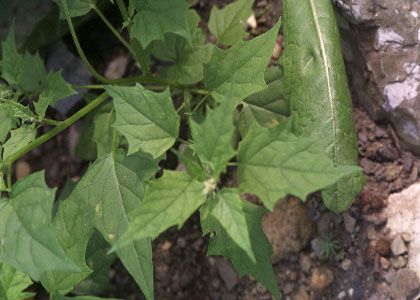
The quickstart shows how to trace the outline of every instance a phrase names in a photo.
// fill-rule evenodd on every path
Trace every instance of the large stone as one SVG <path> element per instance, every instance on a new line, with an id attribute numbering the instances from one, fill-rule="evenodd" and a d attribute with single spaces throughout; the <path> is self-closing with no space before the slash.
<path id="1" fill-rule="evenodd" d="M 392 122 L 397 132 L 407 148 L 420 154 L 420 13 L 420 0 L 332 0 L 340 13 L 338 20 L 343 39 L 344 56 L 350 73 L 353 87 L 358 99 L 374 119 L 386 119 Z"/>
<path id="2" fill-rule="evenodd" d="M 272 212 L 266 214 L 263 219 L 262 224 L 263 229 L 273 248 L 273 262 L 287 258 L 290 254 L 298 252 L 308 245 L 309 242 L 316 230 L 316 224 L 308 217 L 307 208 L 299 199 L 291 197 L 279 202 Z"/>
<path id="3" fill-rule="evenodd" d="M 420 183 L 417 183 L 399 193 L 390 195 L 388 201 L 388 206 L 385 211 L 388 217 L 387 228 L 389 229 L 392 236 L 410 235 L 410 242 L 408 246 L 408 267 L 412 272 L 416 273 L 419 280 L 420 280 L 420 200 Z"/>

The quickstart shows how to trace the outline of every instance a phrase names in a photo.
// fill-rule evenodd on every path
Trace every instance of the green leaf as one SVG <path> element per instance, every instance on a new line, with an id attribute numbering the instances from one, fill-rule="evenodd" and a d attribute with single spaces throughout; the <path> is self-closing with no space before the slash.
<path id="1" fill-rule="evenodd" d="M 221 191 L 222 199 L 216 200 L 220 203 L 207 202 L 200 210 L 200 217 L 203 234 L 210 234 L 210 240 L 208 250 L 208 255 L 222 255 L 227 257 L 232 263 L 240 276 L 249 275 L 253 277 L 264 285 L 272 294 L 276 299 L 280 299 L 280 295 L 275 275 L 272 268 L 271 261 L 272 248 L 265 235 L 261 226 L 262 218 L 266 210 L 262 207 L 257 206 L 246 201 L 238 202 L 238 192 L 231 189 L 227 189 Z M 233 238 L 230 232 L 226 231 L 226 224 L 229 224 L 228 214 L 226 214 L 221 210 L 228 204 L 219 202 L 228 200 L 235 202 L 230 204 L 238 215 L 242 223 L 245 220 L 244 228 L 238 228 L 238 230 L 247 231 L 251 245 L 251 250 L 256 258 L 256 262 L 252 260 L 247 252 L 243 250 Z M 220 213 L 215 214 L 214 206 L 219 206 Z M 224 216 L 221 221 L 216 215 Z"/>
<path id="2" fill-rule="evenodd" d="M 225 99 L 216 109 L 211 110 L 208 106 L 205 121 L 199 124 L 190 119 L 190 127 L 194 143 L 190 147 L 197 152 L 198 156 L 204 165 L 208 167 L 212 172 L 214 177 L 217 178 L 226 168 L 227 163 L 235 154 L 232 144 L 232 139 L 235 128 L 233 122 L 233 113 L 234 107 L 229 99 Z"/>
<path id="3" fill-rule="evenodd" d="M 54 200 L 55 192 L 46 185 L 43 172 L 37 172 L 21 179 L 13 186 L 9 201 L 13 208 L 13 212 L 9 217 L 6 226 L 2 247 L 2 257 L 7 264 L 16 269 L 29 275 L 35 280 L 39 280 L 40 276 L 43 272 L 54 270 L 73 271 L 78 271 L 78 267 L 67 257 L 57 240 L 54 231 L 52 223 L 52 208 Z"/>
<path id="4" fill-rule="evenodd" d="M 181 163 L 185 165 L 187 173 L 193 178 L 197 179 L 197 180 L 202 182 L 206 180 L 209 176 L 208 172 L 204 169 L 204 167 L 198 157 L 197 153 L 193 151 L 190 147 L 187 147 L 183 152 L 178 155 L 178 157 Z"/>
<path id="5" fill-rule="evenodd" d="M 6 101 L 3 106 L 6 111 L 9 115 L 10 116 L 16 119 L 17 118 L 21 119 L 22 123 L 25 122 L 32 122 L 37 119 L 36 115 L 32 112 L 28 106 L 26 106 L 14 101 Z"/>
<path id="6" fill-rule="evenodd" d="M 136 0 L 134 4 L 137 12 L 133 19 L 133 24 L 130 31 L 130 36 L 140 41 L 143 48 L 146 48 L 153 40 L 164 40 L 165 33 L 173 33 L 183 37 L 189 42 L 191 42 L 191 38 L 187 23 L 188 3 L 184 0 L 173 0 L 169 1 L 165 0 Z"/>
<path id="7" fill-rule="evenodd" d="M 278 200 L 290 194 L 305 200 L 307 195 L 334 183 L 339 179 L 358 170 L 356 166 L 336 166 L 324 152 L 315 140 L 309 138 L 297 137 L 291 133 L 286 125 L 272 129 L 262 128 L 253 126 L 240 144 L 238 150 L 238 182 L 242 191 L 253 193 L 260 197 L 265 205 L 272 211 Z"/>
<path id="8" fill-rule="evenodd" d="M 15 119 L 14 117 L 10 115 L 7 109 L 5 104 L 0 104 L 0 144 L 2 144 L 5 140 L 10 131 L 10 130 L 14 128 L 16 124 Z"/>
<path id="9" fill-rule="evenodd" d="M 34 126 L 30 125 L 24 125 L 19 128 L 11 131 L 11 137 L 4 143 L 3 148 L 3 161 L 6 161 L 9 157 L 17 152 L 26 146 L 34 140 L 36 135 L 36 130 Z"/>
<path id="10" fill-rule="evenodd" d="M 61 293 L 64 294 L 72 290 L 76 284 L 88 276 L 92 272 L 85 262 L 86 247 L 90 238 L 93 233 L 94 225 L 94 211 L 89 207 L 84 199 L 90 196 L 91 191 L 89 189 L 90 186 L 89 177 L 85 175 L 65 200 L 60 201 L 60 205 L 54 220 L 54 230 L 58 241 L 68 257 L 69 257 L 81 268 L 77 272 L 67 271 L 63 271 L 45 272 L 41 277 L 41 282 L 46 290 L 53 294 Z"/>
<path id="11" fill-rule="evenodd" d="M 38 92 L 41 89 L 43 80 L 47 74 L 44 64 L 43 60 L 41 58 L 38 53 L 32 55 L 28 52 L 23 55 L 22 66 L 22 73 L 20 77 L 19 85 L 25 92 L 30 93 Z"/>
<path id="12" fill-rule="evenodd" d="M 89 266 L 93 271 L 93 273 L 76 287 L 73 293 L 78 294 L 103 294 L 108 291 L 111 287 L 109 280 L 109 270 L 111 266 L 115 259 L 115 255 L 108 255 L 109 244 L 106 242 L 99 232 L 95 232 L 88 244 L 86 255 L 86 261 Z"/>
<path id="13" fill-rule="evenodd" d="M 112 152 L 113 144 L 113 134 L 117 134 L 116 138 L 118 143 L 120 140 L 120 136 L 112 126 L 115 120 L 115 113 L 112 103 L 108 103 L 101 106 L 85 118 L 81 137 L 79 139 L 76 149 L 76 153 L 78 157 L 84 160 L 94 160 L 98 157 L 100 158 Z"/>
<path id="14" fill-rule="evenodd" d="M 3 291 L 4 295 L 1 299 L 4 300 L 22 300 L 27 299 L 35 295 L 34 293 L 24 292 L 26 288 L 32 285 L 32 281 L 28 276 L 21 272 L 17 271 L 6 264 L 2 264 L 0 268 L 0 286 Z"/>
<path id="15" fill-rule="evenodd" d="M 208 62 L 214 47 L 212 44 L 205 44 L 205 36 L 198 24 L 201 19 L 195 10 L 189 10 L 188 15 L 188 24 L 191 35 L 192 43 L 190 43 L 181 36 L 169 33 L 165 35 L 165 41 L 155 41 L 153 44 L 153 55 L 163 61 L 173 62 L 174 64 L 166 70 L 168 78 L 169 78 L 183 85 L 190 85 L 199 82 L 203 79 L 203 64 Z"/>
<path id="16" fill-rule="evenodd" d="M 252 262 L 256 264 L 256 257 L 251 246 L 250 233 L 244 212 L 245 203 L 240 196 L 239 190 L 235 189 L 223 189 L 215 195 L 213 199 L 210 200 L 210 210 L 209 215 L 217 220 L 223 229 L 224 234 L 227 234 L 232 241 L 243 251 L 244 251 Z"/>
<path id="17" fill-rule="evenodd" d="M 3 242 L 4 236 L 5 236 L 6 228 L 7 223 L 10 216 L 13 212 L 13 209 L 8 199 L 1 197 L 0 200 L 0 246 Z M 2 254 L 1 256 L 2 251 L 2 247 L 0 247 L 0 265 L 2 262 Z"/>
<path id="18" fill-rule="evenodd" d="M 109 155 L 95 162 L 91 168 L 91 180 L 92 192 L 87 200 L 90 206 L 95 212 L 95 227 L 103 236 L 110 245 L 114 245 L 116 241 L 120 238 L 127 228 L 129 223 L 128 213 L 140 204 L 140 199 L 142 199 L 146 180 L 150 179 L 159 169 L 157 164 L 149 154 L 137 153 L 127 157 L 122 151 L 117 151 L 114 156 Z M 126 268 L 134 278 L 141 288 L 147 299 L 153 299 L 153 271 L 151 242 L 149 238 L 145 238 L 135 242 L 131 242 L 117 250 L 117 254 Z"/>
<path id="19" fill-rule="evenodd" d="M 106 92 L 113 98 L 116 115 L 116 120 L 113 126 L 128 139 L 129 147 L 128 155 L 140 150 L 151 154 L 155 158 L 160 156 L 166 152 L 175 142 L 178 135 L 180 123 L 180 119 L 175 110 L 172 101 L 169 89 L 166 89 L 164 92 L 158 93 L 147 90 L 139 84 L 134 87 L 112 86 L 106 86 Z"/>
<path id="20" fill-rule="evenodd" d="M 19 85 L 22 73 L 22 63 L 23 57 L 17 51 L 15 40 L 14 30 L 14 26 L 12 26 L 5 41 L 2 44 L 2 53 L 1 70 L 2 72 L 1 77 L 7 81 L 11 85 Z"/>
<path id="21" fill-rule="evenodd" d="M 92 234 L 92 225 L 98 230 L 109 244 L 113 245 L 126 229 L 128 225 L 127 213 L 132 210 L 139 204 L 144 192 L 145 181 L 154 175 L 158 169 L 157 163 L 148 155 L 141 153 L 137 153 L 128 157 L 119 149 L 114 155 L 107 155 L 92 164 L 69 198 L 62 202 L 64 220 L 59 222 L 60 226 L 67 226 L 74 235 L 67 238 L 64 242 L 75 245 L 74 254 L 80 264 L 85 264 L 84 260 L 86 251 L 86 246 Z M 149 238 L 129 244 L 118 250 L 117 254 L 127 269 L 137 282 L 148 299 L 153 299 L 153 269 L 151 257 L 151 246 Z M 72 281 L 73 286 L 90 274 L 79 274 L 79 280 Z M 72 226 L 81 226 L 80 228 L 85 234 L 78 233 Z M 66 285 L 65 277 L 61 278 L 64 287 L 70 287 L 70 283 Z M 67 292 L 61 286 L 59 292 Z M 65 204 L 75 207 L 66 209 Z M 74 251 L 67 247 L 68 251 Z M 71 214 L 76 214 L 72 218 Z M 57 230 L 63 230 L 58 227 Z"/>
<path id="22" fill-rule="evenodd" d="M 2 62 L 3 68 L 3 73 L 2 77 L 10 84 L 19 87 L 19 91 L 28 93 L 32 95 L 40 95 L 39 100 L 34 103 L 35 109 L 41 120 L 45 117 L 45 112 L 49 106 L 66 97 L 76 93 L 72 88 L 62 77 L 60 72 L 47 73 L 43 61 L 37 52 L 34 56 L 27 52 L 23 56 L 17 53 L 14 38 L 13 27 L 8 38 L 3 44 L 3 58 Z M 34 116 L 30 109 L 16 102 L 8 101 L 7 106 L 13 105 L 16 107 L 8 108 L 14 110 L 17 115 L 25 121 L 29 119 L 29 116 Z"/>
<path id="23" fill-rule="evenodd" d="M 204 82 L 207 88 L 211 91 L 211 94 L 216 100 L 221 101 L 227 95 L 231 96 L 231 101 L 236 104 L 252 94 L 266 88 L 267 86 L 264 80 L 264 73 L 271 57 L 273 48 L 275 43 L 280 25 L 280 20 L 275 26 L 267 32 L 247 42 L 239 41 L 227 50 L 214 49 L 211 59 L 204 67 Z"/>
<path id="24" fill-rule="evenodd" d="M 268 85 L 267 88 L 250 96 L 243 101 L 243 106 L 240 115 L 238 127 L 242 136 L 244 137 L 249 129 L 253 122 L 257 122 L 261 127 L 274 127 L 281 123 L 286 122 L 286 117 L 288 114 L 288 109 L 283 96 L 283 88 L 282 73 L 278 67 L 270 67 L 265 73 L 265 80 Z"/>
<path id="25" fill-rule="evenodd" d="M 88 13 L 96 3 L 96 0 L 65 0 L 67 5 L 68 10 L 71 17 L 75 17 L 82 16 Z M 62 0 L 54 0 L 55 3 L 59 6 L 60 14 L 60 19 L 65 19 L 65 13 L 62 4 Z"/>
<path id="26" fill-rule="evenodd" d="M 117 245 L 120 247 L 132 241 L 147 237 L 154 239 L 161 233 L 167 229 L 176 225 L 180 228 L 184 223 L 206 200 L 206 196 L 203 191 L 204 185 L 188 176 L 185 172 L 179 172 L 166 170 L 161 178 L 152 182 L 147 190 L 142 202 L 130 215 L 130 223 L 128 229 L 120 240 Z"/>
<path id="27" fill-rule="evenodd" d="M 8 190 L 8 188 L 6 184 L 4 178 L 4 174 L 5 176 L 3 169 L 2 171 L 3 165 L 2 161 L 1 163 L 0 161 L 0 192 L 7 192 Z M 1 144 L 0 146 L 0 152 L 1 150 Z M 1 262 L 1 257 L 0 260 Z"/>
<path id="28" fill-rule="evenodd" d="M 3 55 L 2 60 L 2 77 L 11 85 L 18 86 L 26 92 L 31 93 L 38 91 L 41 87 L 43 78 L 45 77 L 47 73 L 43 62 L 38 53 L 34 55 L 26 52 L 23 56 L 17 52 L 14 35 L 14 28 L 12 27 L 6 40 L 2 44 Z"/>
<path id="29" fill-rule="evenodd" d="M 102 112 L 96 115 L 95 116 L 93 122 L 93 133 L 92 140 L 96 143 L 97 147 L 97 155 L 99 158 L 104 156 L 112 152 L 112 148 L 113 132 L 116 130 L 111 127 L 115 120 L 115 112 L 112 110 L 107 112 Z"/>
<path id="30" fill-rule="evenodd" d="M 209 30 L 217 39 L 221 43 L 228 46 L 242 40 L 247 34 L 244 30 L 246 26 L 246 22 L 252 13 L 252 5 L 255 0 L 238 0 L 226 5 L 223 9 L 219 9 L 215 6 L 213 6 L 210 14 L 208 25 Z"/>
<path id="31" fill-rule="evenodd" d="M 290 106 L 293 118 L 293 129 L 296 133 L 310 136 L 320 141 L 324 150 L 335 164 L 356 165 L 358 156 L 356 135 L 354 128 L 353 114 L 351 98 L 347 83 L 345 68 L 341 52 L 339 34 L 332 6 L 330 0 L 305 0 L 297 6 L 295 1 L 287 0 L 283 2 L 284 10 L 285 50 L 284 54 L 285 82 L 285 96 Z M 362 172 L 360 171 L 342 179 L 336 184 L 323 191 L 324 202 L 329 209 L 338 212 L 346 210 L 362 187 L 364 182 Z"/>
<path id="32" fill-rule="evenodd" d="M 53 72 L 46 75 L 43 81 L 43 89 L 41 93 L 38 101 L 34 103 L 36 113 L 38 114 L 41 120 L 44 118 L 47 109 L 49 105 L 54 105 L 57 101 L 69 96 L 73 95 L 76 93 L 72 86 L 64 80 L 62 76 L 60 71 L 58 72 Z"/>

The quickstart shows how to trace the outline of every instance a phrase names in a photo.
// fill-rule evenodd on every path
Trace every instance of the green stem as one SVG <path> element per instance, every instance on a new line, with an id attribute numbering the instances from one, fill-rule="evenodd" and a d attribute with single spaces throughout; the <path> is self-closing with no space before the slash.
<path id="1" fill-rule="evenodd" d="M 148 67 L 145 51 L 141 45 L 138 41 L 134 39 L 130 39 L 130 45 L 133 51 L 135 60 L 140 64 L 140 67 L 144 74 L 149 75 L 150 75 L 150 70 Z M 127 25 L 129 30 L 130 28 L 130 15 L 128 10 L 127 9 L 123 0 L 116 0 L 117 5 L 124 21 Z"/>
<path id="2" fill-rule="evenodd" d="M 176 113 L 179 113 L 184 107 L 186 103 L 185 104 L 185 100 L 179 107 L 176 111 Z"/>
<path id="3" fill-rule="evenodd" d="M 47 118 L 45 118 L 41 121 L 40 119 L 39 122 L 44 124 L 47 125 L 58 126 L 63 122 Z"/>
<path id="4" fill-rule="evenodd" d="M 76 33 L 72 23 L 69 11 L 67 5 L 66 0 L 61 0 L 62 5 L 64 10 L 64 12 L 69 28 L 72 37 L 79 55 L 83 62 L 87 67 L 95 78 L 100 81 L 106 83 L 113 83 L 113 81 L 106 78 L 97 72 L 90 63 L 84 53 L 81 47 Z"/>
<path id="5" fill-rule="evenodd" d="M 99 90 L 103 90 L 105 87 L 105 85 L 97 84 L 90 84 L 86 85 L 72 85 L 72 88 L 75 89 L 82 89 Z"/>
<path id="6" fill-rule="evenodd" d="M 204 95 L 206 95 L 206 96 L 210 94 L 210 91 L 206 89 L 200 89 L 192 88 L 188 90 L 192 93 Z"/>
<path id="7" fill-rule="evenodd" d="M 12 164 L 8 165 L 7 176 L 7 188 L 10 192 L 11 191 L 12 185 L 12 165 L 10 165 Z"/>
<path id="8" fill-rule="evenodd" d="M 80 110 L 62 122 L 57 126 L 48 132 L 43 135 L 39 137 L 29 144 L 12 155 L 7 158 L 6 164 L 10 170 L 13 163 L 20 158 L 37 147 L 46 142 L 58 134 L 66 129 L 74 123 L 80 119 L 104 102 L 108 97 L 107 93 L 103 93 Z"/>
<path id="9" fill-rule="evenodd" d="M 192 93 L 202 95 L 208 96 L 211 91 L 204 89 L 187 88 L 183 88 L 175 82 L 168 80 L 162 79 L 157 77 L 141 75 L 141 76 L 132 77 L 115 80 L 114 83 L 120 85 L 131 85 L 137 83 L 144 84 L 142 85 L 149 84 L 155 84 L 157 85 L 145 86 L 151 90 L 164 90 L 168 86 L 176 90 L 187 90 Z M 72 87 L 75 89 L 82 89 L 103 90 L 105 87 L 105 85 L 99 84 L 89 84 L 87 85 L 73 85 Z"/>
<path id="10" fill-rule="evenodd" d="M 178 137 L 177 140 L 178 142 L 183 143 L 188 145 L 189 143 L 190 145 L 190 142 L 181 138 Z"/>
<path id="11" fill-rule="evenodd" d="M 101 11 L 95 6 L 93 6 L 93 10 L 95 11 L 105 24 L 111 31 L 116 37 L 130 52 L 135 58 L 136 54 L 133 50 L 131 46 L 129 44 L 121 35 L 109 21 Z"/>
<path id="12" fill-rule="evenodd" d="M 195 112 L 198 110 L 208 97 L 210 94 L 207 94 L 207 95 L 203 97 L 193 110 L 192 112 L 194 113 Z"/>
<path id="13" fill-rule="evenodd" d="M 138 41 L 135 39 L 131 39 L 130 43 L 134 50 L 136 54 L 135 57 L 138 62 L 139 62 L 141 70 L 143 71 L 145 75 L 149 75 L 151 74 L 150 70 L 148 66 L 146 53 L 145 52 L 139 41 Z"/>
<path id="14" fill-rule="evenodd" d="M 129 21 L 130 17 L 127 9 L 123 0 L 116 0 L 117 5 L 122 16 L 124 21 L 126 22 Z"/>

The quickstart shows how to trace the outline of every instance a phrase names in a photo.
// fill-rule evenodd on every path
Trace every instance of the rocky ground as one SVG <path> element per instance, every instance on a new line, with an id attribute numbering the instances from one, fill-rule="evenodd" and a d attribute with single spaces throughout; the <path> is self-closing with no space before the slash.
<path id="1" fill-rule="evenodd" d="M 420 195 L 420 159 L 411 153 L 402 149 L 400 141 L 390 124 L 373 121 L 359 103 L 355 101 L 354 115 L 358 136 L 359 162 L 367 178 L 366 186 L 349 210 L 341 215 L 327 211 L 316 194 L 305 203 L 292 198 L 282 201 L 273 212 L 264 218 L 264 230 L 274 246 L 273 262 L 279 285 L 285 299 L 301 300 L 310 299 L 420 299 Z M 201 235 L 198 216 L 194 215 L 180 231 L 171 229 L 156 240 L 153 244 L 156 299 L 221 299 L 225 300 L 242 299 L 272 299 L 264 287 L 248 277 L 238 278 L 229 262 L 223 258 L 206 256 L 207 242 Z M 86 166 L 77 156 L 77 142 L 82 126 L 80 122 L 60 136 L 37 149 L 16 164 L 15 171 L 17 179 L 38 169 L 46 169 L 47 182 L 52 186 L 62 186 L 68 176 L 76 180 L 82 175 Z M 111 43 L 98 43 L 94 40 L 96 59 L 95 65 L 109 77 L 117 78 L 131 72 L 131 63 L 126 53 Z M 132 300 L 143 299 L 136 285 L 120 264 L 116 262 L 109 274 L 112 285 L 106 296 Z M 249 30 L 254 36 L 272 26 L 280 12 L 279 0 L 258 0 L 254 6 L 255 20 L 250 20 Z M 207 19 L 211 5 L 229 2 L 222 0 L 194 0 L 193 3 L 203 17 Z M 280 57 L 282 36 L 278 36 L 278 44 L 272 53 L 274 58 Z M 86 24 L 86 33 L 91 28 L 96 28 L 94 24 Z M 72 112 L 67 108 L 63 108 L 62 114 Z M 45 299 L 41 294 L 38 299 Z"/>

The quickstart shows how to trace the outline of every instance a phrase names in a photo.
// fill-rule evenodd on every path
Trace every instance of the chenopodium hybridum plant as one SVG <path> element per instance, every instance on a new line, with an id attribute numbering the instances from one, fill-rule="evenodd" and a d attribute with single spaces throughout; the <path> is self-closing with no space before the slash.
<path id="1" fill-rule="evenodd" d="M 348 94 L 333 15 L 329 1 L 304 1 L 303 10 L 289 0 L 285 1 L 286 50 L 281 66 L 270 59 L 281 24 L 280 20 L 263 34 L 250 38 L 243 27 L 252 12 L 253 0 L 238 0 L 221 8 L 212 8 L 207 26 L 216 43 L 208 43 L 201 26 L 199 14 L 184 0 L 132 0 L 126 1 L 56 0 L 61 18 L 66 21 L 78 54 L 98 83 L 81 87 L 101 91 L 74 114 L 62 121 L 49 118 L 49 108 L 59 101 L 77 93 L 75 87 L 64 80 L 61 72 L 48 71 L 38 53 L 17 50 L 13 27 L 2 44 L 0 104 L 0 299 L 26 299 L 34 295 L 26 290 L 34 282 L 40 282 L 53 299 L 90 299 L 100 299 L 86 294 L 104 293 L 108 288 L 107 269 L 118 258 L 138 285 L 146 299 L 154 299 L 152 241 L 169 228 L 182 225 L 198 210 L 203 235 L 209 235 L 208 254 L 226 256 L 240 275 L 249 275 L 261 282 L 277 300 L 280 294 L 271 264 L 271 247 L 261 227 L 262 216 L 289 194 L 305 200 L 312 191 L 324 190 L 329 208 L 339 211 L 347 207 L 358 186 L 346 186 L 347 179 L 360 172 L 351 153 L 346 159 L 343 148 L 355 146 L 335 126 L 345 126 L 352 136 L 351 117 L 343 106 L 348 107 Z M 12 163 L 57 135 L 83 117 L 86 125 L 77 149 L 80 158 L 91 162 L 78 183 L 68 182 L 60 195 L 46 184 L 42 170 L 13 182 Z M 73 19 L 85 15 L 101 19 L 132 57 L 138 69 L 136 76 L 111 80 L 96 71 L 83 51 Z M 117 29 L 100 10 L 104 7 L 121 15 L 121 24 Z M 177 170 L 162 169 L 159 163 L 169 159 L 174 160 L 184 167 Z M 236 178 L 237 187 L 225 187 L 221 178 L 222 173 Z M 258 196 L 262 204 L 254 204 L 244 199 L 246 193 Z M 316 8 L 328 12 L 329 24 L 319 19 Z M 320 57 L 311 61 L 306 57 L 308 46 Z M 349 193 L 332 198 L 332 189 Z M 326 106 L 325 111 L 314 110 L 316 105 Z M 327 120 L 329 128 L 320 126 Z M 310 44 L 304 41 L 311 36 Z"/>

